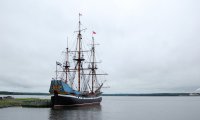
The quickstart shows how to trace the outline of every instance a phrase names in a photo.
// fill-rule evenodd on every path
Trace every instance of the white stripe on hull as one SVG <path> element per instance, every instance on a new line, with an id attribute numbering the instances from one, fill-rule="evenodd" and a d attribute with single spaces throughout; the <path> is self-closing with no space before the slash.
<path id="1" fill-rule="evenodd" d="M 66 105 L 54 105 L 54 107 L 64 107 L 67 106 L 65 107 L 69 106 L 67 107 L 74 106 L 82 106 L 87 105 L 100 104 L 100 102 L 91 102 L 93 103 L 88 103 L 78 104 Z"/>
<path id="2" fill-rule="evenodd" d="M 69 95 L 63 95 L 59 94 L 58 96 L 68 97 L 81 99 L 97 99 L 101 97 L 102 96 L 94 97 L 81 97 Z"/>

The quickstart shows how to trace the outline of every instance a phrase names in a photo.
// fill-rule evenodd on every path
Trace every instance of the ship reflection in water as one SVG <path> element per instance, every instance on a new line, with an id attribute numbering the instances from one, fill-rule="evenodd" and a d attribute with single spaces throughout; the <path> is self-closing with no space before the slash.
<path id="1" fill-rule="evenodd" d="M 16 107 L 12 107 L 4 108 L 0 109 L 0 120 L 200 120 L 200 113 L 199 115 L 200 107 L 200 96 L 191 96 L 163 97 L 144 97 L 146 96 L 141 97 L 113 96 L 104 96 L 102 101 L 101 106 L 86 106 L 70 108 L 50 109 L 52 108 L 34 108 Z"/>
<path id="2" fill-rule="evenodd" d="M 101 105 L 92 105 L 94 106 L 89 106 L 77 107 L 65 108 L 51 109 L 49 113 L 50 114 L 49 117 L 50 117 L 49 120 L 81 120 L 79 119 L 84 120 L 102 120 L 101 109 Z"/>

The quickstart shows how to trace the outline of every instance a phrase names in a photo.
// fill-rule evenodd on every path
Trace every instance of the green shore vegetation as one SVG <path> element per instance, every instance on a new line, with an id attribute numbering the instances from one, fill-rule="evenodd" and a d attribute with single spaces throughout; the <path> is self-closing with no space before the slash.
<path id="1" fill-rule="evenodd" d="M 9 107 L 21 106 L 22 107 L 49 107 L 51 106 L 51 102 L 50 99 L 46 99 L 32 98 L 15 98 L 13 99 L 4 99 L 0 100 L 0 108 Z"/>

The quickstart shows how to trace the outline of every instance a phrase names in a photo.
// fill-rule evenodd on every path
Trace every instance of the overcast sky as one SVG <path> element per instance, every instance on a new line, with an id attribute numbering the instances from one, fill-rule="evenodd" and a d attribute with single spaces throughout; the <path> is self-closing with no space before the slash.
<path id="1" fill-rule="evenodd" d="M 96 32 L 95 39 L 101 45 L 97 47 L 99 57 L 102 60 L 101 69 L 108 73 L 106 85 L 110 85 L 109 89 L 102 89 L 106 93 L 139 93 L 162 92 L 190 92 L 194 91 L 200 87 L 200 0 L 0 0 L 0 91 L 42 92 L 48 92 L 51 78 L 55 76 L 55 61 L 62 59 L 62 51 L 67 47 L 67 36 L 72 44 L 76 36 L 73 31 L 77 30 L 78 20 L 78 13 L 82 13 L 82 26 L 88 28 L 85 34 L 85 39 L 91 39 L 90 33 L 94 30 Z"/>

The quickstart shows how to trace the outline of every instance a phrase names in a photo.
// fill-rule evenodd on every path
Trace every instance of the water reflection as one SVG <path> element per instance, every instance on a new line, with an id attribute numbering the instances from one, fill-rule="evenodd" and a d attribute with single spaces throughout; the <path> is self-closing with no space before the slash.
<path id="1" fill-rule="evenodd" d="M 53 120 L 69 120 L 67 119 L 72 120 L 100 120 L 102 119 L 101 106 L 102 105 L 97 105 L 95 106 L 74 107 L 68 108 L 52 109 L 50 111 L 50 116 L 49 114 L 50 118 L 48 119 Z"/>

